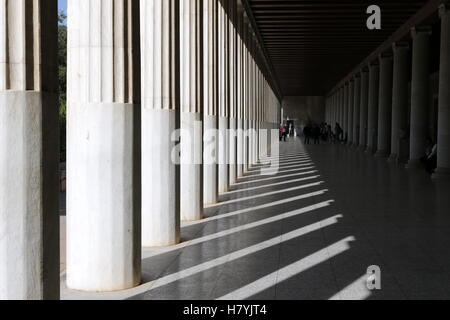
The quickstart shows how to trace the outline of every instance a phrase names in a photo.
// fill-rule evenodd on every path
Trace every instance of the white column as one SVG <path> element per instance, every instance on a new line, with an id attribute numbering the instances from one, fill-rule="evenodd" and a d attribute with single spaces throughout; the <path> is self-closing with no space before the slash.
<path id="1" fill-rule="evenodd" d="M 407 43 L 396 43 L 393 45 L 394 57 L 393 87 L 392 108 L 392 126 L 391 149 L 390 161 L 405 161 L 404 147 L 404 143 L 400 140 L 406 136 L 407 125 L 408 105 L 409 60 L 408 58 L 409 54 L 409 44 Z"/>
<path id="2" fill-rule="evenodd" d="M 369 64 L 369 80 L 368 103 L 368 123 L 367 148 L 366 152 L 372 154 L 377 150 L 378 123 L 378 117 L 379 85 L 380 69 L 378 61 L 375 61 Z"/>
<path id="3" fill-rule="evenodd" d="M 0 0 L 0 300 L 59 299 L 59 214 L 58 209 L 59 181 L 59 131 L 57 97 L 57 0 L 37 1 L 14 0 L 12 1 Z"/>
<path id="4" fill-rule="evenodd" d="M 237 183 L 237 109 L 237 73 L 237 35 L 235 27 L 237 11 L 237 4 L 236 0 L 228 1 L 229 5 L 228 25 L 229 41 L 229 100 L 230 104 L 229 123 L 229 185 Z"/>
<path id="5" fill-rule="evenodd" d="M 348 96 L 348 110 L 347 114 L 348 120 L 347 119 L 348 133 L 348 140 L 347 142 L 350 147 L 353 143 L 353 130 L 354 130 L 353 126 L 354 100 L 354 96 L 355 82 L 353 78 L 349 81 Z"/>
<path id="6" fill-rule="evenodd" d="M 411 84 L 411 109 L 410 132 L 410 156 L 407 168 L 416 168 L 421 165 L 420 160 L 425 155 L 425 146 L 427 134 L 429 102 L 430 82 L 430 62 L 430 44 L 431 28 L 426 26 L 424 27 L 417 27 L 412 29 L 413 45 L 412 81 Z"/>
<path id="7" fill-rule="evenodd" d="M 348 141 L 349 135 L 349 116 L 348 118 L 349 110 L 349 83 L 345 83 L 344 87 L 343 96 L 343 129 L 344 127 L 343 139 Z"/>
<path id="8" fill-rule="evenodd" d="M 441 30 L 440 66 L 439 87 L 439 104 L 438 127 L 438 145 L 437 168 L 434 178 L 443 178 L 448 179 L 450 175 L 450 95 L 449 91 L 450 85 L 450 15 L 449 4 L 447 3 L 440 6 Z"/>
<path id="9" fill-rule="evenodd" d="M 217 53 L 217 30 L 218 24 L 217 7 L 218 3 L 217 0 L 205 0 L 204 5 L 203 23 L 204 23 L 203 47 L 204 85 L 204 145 L 205 149 L 204 158 L 204 176 L 203 201 L 205 205 L 217 203 L 219 199 L 218 190 L 218 139 L 219 137 L 217 133 L 218 127 L 217 104 L 218 93 L 217 72 L 217 64 L 218 60 Z"/>
<path id="10" fill-rule="evenodd" d="M 361 71 L 361 90 L 360 113 L 360 118 L 359 123 L 360 121 L 359 138 L 359 148 L 364 151 L 367 147 L 367 142 L 368 108 L 369 74 L 368 69 L 364 68 Z"/>
<path id="11" fill-rule="evenodd" d="M 341 127 L 343 131 L 345 131 L 344 126 L 344 120 L 343 116 L 344 112 L 343 110 L 344 106 L 344 92 L 343 87 L 340 87 L 338 92 L 338 122 Z M 342 137 L 341 138 L 342 140 Z"/>
<path id="12" fill-rule="evenodd" d="M 359 146 L 359 141 L 360 121 L 359 123 L 360 117 L 360 111 L 361 89 L 361 74 L 359 73 L 355 75 L 354 80 L 354 92 L 353 125 L 353 144 L 354 148 Z"/>
<path id="13" fill-rule="evenodd" d="M 243 44 L 243 73 L 244 91 L 244 95 L 243 116 L 244 138 L 243 140 L 244 144 L 243 152 L 244 164 L 244 173 L 249 170 L 249 133 L 249 117 L 250 111 L 249 107 L 250 103 L 250 87 L 249 78 L 250 74 L 249 69 L 249 57 L 250 57 L 248 49 L 249 20 L 244 12 L 243 35 L 244 35 Z"/>
<path id="14" fill-rule="evenodd" d="M 176 144 L 170 135 L 180 128 L 180 101 L 179 52 L 180 48 L 179 39 L 179 18 L 177 14 L 179 7 L 177 0 L 159 1 L 141 0 L 141 46 L 142 68 L 142 210 L 142 244 L 146 247 L 174 245 L 180 241 L 180 169 L 178 164 L 179 160 L 172 156 Z"/>
<path id="15" fill-rule="evenodd" d="M 136 49 L 139 40 L 135 38 L 139 20 L 139 13 L 134 1 L 120 1 L 68 0 L 68 73 L 67 188 L 67 286 L 71 289 L 86 291 L 112 291 L 130 288 L 140 284 L 141 243 L 140 202 L 141 191 L 140 176 L 140 150 L 139 139 L 140 117 L 137 111 L 140 107 L 139 80 L 139 53 Z"/>
<path id="16" fill-rule="evenodd" d="M 203 215 L 203 124 L 203 94 L 202 96 L 203 79 L 202 40 L 203 32 L 202 16 L 203 12 L 203 0 L 180 0 L 180 48 L 181 62 L 180 66 L 181 88 L 181 143 L 180 147 L 181 163 L 181 191 L 180 208 L 181 220 L 186 221 L 193 221 L 202 219 Z"/>
<path id="17" fill-rule="evenodd" d="M 390 154 L 391 131 L 392 103 L 392 92 L 393 70 L 393 61 L 391 53 L 385 53 L 380 55 L 380 75 L 379 98 L 378 123 L 378 143 L 376 155 L 378 157 L 386 157 Z"/>
<path id="18" fill-rule="evenodd" d="M 242 4 L 238 3 L 237 23 L 239 31 L 237 37 L 237 64 L 238 68 L 237 87 L 238 102 L 237 109 L 237 177 L 239 178 L 244 176 L 244 141 L 245 137 L 244 130 L 244 110 L 245 102 L 244 73 L 244 51 L 243 36 L 242 34 L 244 30 L 243 27 L 243 9 Z"/>
<path id="19" fill-rule="evenodd" d="M 227 134 L 229 129 L 229 83 L 228 79 L 229 75 L 229 61 L 228 54 L 229 50 L 228 31 L 228 18 L 225 9 L 222 4 L 219 3 L 219 25 L 218 32 L 219 42 L 218 46 L 219 54 L 219 121 L 219 193 L 223 193 L 229 191 L 229 135 Z"/>

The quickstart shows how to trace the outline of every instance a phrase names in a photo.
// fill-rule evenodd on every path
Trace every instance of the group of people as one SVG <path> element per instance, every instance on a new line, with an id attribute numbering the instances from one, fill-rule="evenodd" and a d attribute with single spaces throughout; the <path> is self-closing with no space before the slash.
<path id="1" fill-rule="evenodd" d="M 279 128 L 279 140 L 282 141 L 286 142 L 287 141 L 287 137 L 289 136 L 293 137 L 295 134 L 295 130 L 293 125 L 291 123 L 289 126 L 286 124 L 281 124 Z"/>
<path id="2" fill-rule="evenodd" d="M 334 131 L 330 124 L 325 122 L 319 125 L 315 124 L 309 124 L 305 126 L 303 130 L 303 134 L 305 139 L 305 144 L 310 144 L 312 138 L 314 144 L 320 144 L 321 141 L 327 142 L 334 143 L 343 139 L 343 130 L 337 122 Z"/>
<path id="3" fill-rule="evenodd" d="M 333 131 L 331 124 L 324 123 L 319 125 L 315 124 L 309 124 L 305 126 L 303 131 L 305 144 L 310 144 L 312 139 L 314 140 L 314 144 L 320 144 L 321 141 L 332 143 L 346 142 L 347 138 L 342 128 L 339 123 L 336 123 Z M 424 155 L 421 159 L 421 161 L 426 170 L 429 174 L 433 174 L 437 167 L 437 145 L 432 139 L 428 137 L 426 141 L 426 146 Z"/>

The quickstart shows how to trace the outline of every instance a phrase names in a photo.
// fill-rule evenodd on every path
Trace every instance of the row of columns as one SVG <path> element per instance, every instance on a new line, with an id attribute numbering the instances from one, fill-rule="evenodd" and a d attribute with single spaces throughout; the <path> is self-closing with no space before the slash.
<path id="1" fill-rule="evenodd" d="M 327 99 L 326 121 L 333 124 L 338 123 L 342 126 L 348 144 L 362 149 L 379 157 L 389 157 L 391 161 L 407 162 L 407 168 L 417 168 L 420 164 L 420 159 L 424 156 L 427 132 L 430 91 L 430 45 L 431 27 L 425 26 L 417 26 L 411 30 L 412 42 L 412 67 L 409 153 L 403 142 L 408 135 L 408 109 L 409 52 L 410 48 L 408 42 L 397 42 L 392 45 L 392 52 L 381 53 L 377 60 L 371 62 L 357 73 L 353 75 Z M 441 21 L 441 36 L 439 86 L 438 165 L 435 177 L 447 177 L 450 172 L 450 149 L 449 145 L 450 127 L 450 96 L 447 89 L 450 85 L 450 16 L 448 4 L 442 4 L 439 10 Z"/>
<path id="2" fill-rule="evenodd" d="M 263 136 L 256 130 L 278 128 L 280 104 L 263 63 L 261 49 L 240 1 L 202 0 L 68 0 L 67 223 L 67 286 L 71 289 L 87 291 L 114 291 L 138 286 L 141 281 L 141 247 L 169 246 L 179 243 L 181 221 L 202 220 L 204 205 L 217 203 L 221 192 L 229 191 L 230 186 L 263 157 Z M 58 135 L 57 80 L 57 0 L 17 1 L 0 1 L 0 299 L 59 299 Z"/>

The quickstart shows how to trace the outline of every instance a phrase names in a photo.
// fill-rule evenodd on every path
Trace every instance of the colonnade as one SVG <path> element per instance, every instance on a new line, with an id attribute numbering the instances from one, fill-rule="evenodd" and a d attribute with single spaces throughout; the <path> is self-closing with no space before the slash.
<path id="1" fill-rule="evenodd" d="M 116 291 L 138 286 L 141 281 L 141 247 L 169 246 L 179 243 L 181 221 L 202 220 L 204 205 L 218 203 L 220 192 L 224 192 L 264 156 L 264 137 L 258 129 L 276 129 L 280 120 L 280 102 L 259 42 L 245 9 L 240 1 L 200 0 L 68 0 L 68 7 L 67 222 L 67 257 L 66 280 L 68 288 L 85 291 Z M 0 299 L 59 299 L 59 242 L 58 183 L 59 141 L 57 95 L 57 0 L 17 1 L 0 1 Z"/>
<path id="2" fill-rule="evenodd" d="M 346 78 L 327 98 L 326 109 L 326 121 L 334 126 L 338 122 L 344 131 L 344 139 L 348 145 L 354 146 L 380 157 L 385 157 L 394 162 L 406 164 L 406 168 L 417 168 L 420 164 L 420 159 L 425 155 L 425 146 L 428 135 L 428 115 L 430 108 L 430 81 L 431 27 L 419 25 L 411 29 L 411 48 L 408 42 L 403 41 L 392 44 L 392 49 L 381 53 L 378 58 L 370 62 L 360 70 Z M 438 114 L 437 150 L 438 166 L 434 178 L 448 178 L 450 173 L 450 17 L 449 4 L 445 1 L 439 8 L 441 25 Z M 412 53 L 412 64 L 409 65 L 409 53 Z M 411 85 L 409 82 L 410 71 L 412 75 Z M 410 113 L 408 107 L 411 100 Z M 409 98 L 409 84 L 411 91 Z"/>

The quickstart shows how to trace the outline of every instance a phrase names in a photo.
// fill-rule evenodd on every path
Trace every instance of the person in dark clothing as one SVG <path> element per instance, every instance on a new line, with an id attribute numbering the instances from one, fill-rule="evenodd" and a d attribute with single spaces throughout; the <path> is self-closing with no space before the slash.
<path id="1" fill-rule="evenodd" d="M 304 139 L 305 144 L 310 144 L 311 131 L 311 127 L 308 125 L 307 124 L 304 128 L 303 132 L 305 139 L 305 141 Z"/>
<path id="2" fill-rule="evenodd" d="M 341 128 L 339 123 L 336 123 L 335 128 L 335 137 L 337 142 L 341 142 L 343 139 L 343 132 L 342 128 Z"/>
<path id="3" fill-rule="evenodd" d="M 327 125 L 327 139 L 329 142 L 330 143 L 334 143 L 334 136 L 331 125 Z"/>
<path id="4" fill-rule="evenodd" d="M 321 128 L 319 126 L 315 125 L 312 130 L 312 134 L 314 139 L 314 144 L 320 144 Z"/>

